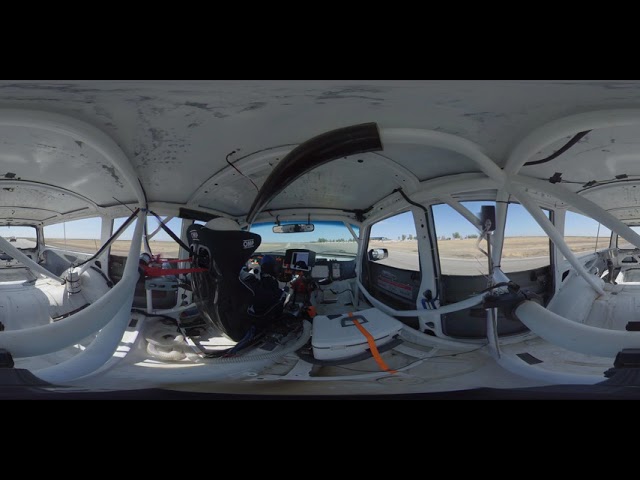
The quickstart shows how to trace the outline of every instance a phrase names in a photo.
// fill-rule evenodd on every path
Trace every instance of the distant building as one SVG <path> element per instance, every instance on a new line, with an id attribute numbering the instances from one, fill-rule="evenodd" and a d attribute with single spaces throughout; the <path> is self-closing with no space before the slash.
<path id="1" fill-rule="evenodd" d="M 386 237 L 370 237 L 370 240 L 375 241 L 387 241 L 390 239 Z"/>

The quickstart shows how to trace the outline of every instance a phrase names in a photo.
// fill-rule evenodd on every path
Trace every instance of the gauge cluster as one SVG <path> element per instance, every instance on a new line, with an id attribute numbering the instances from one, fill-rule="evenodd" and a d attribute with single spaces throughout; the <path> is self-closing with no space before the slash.
<path id="1" fill-rule="evenodd" d="M 267 256 L 271 257 L 268 262 L 270 271 L 264 273 L 270 273 L 281 282 L 289 282 L 297 272 L 309 272 L 310 276 L 318 280 L 323 280 L 336 281 L 351 278 L 355 276 L 355 259 L 351 260 L 337 260 L 333 258 L 317 257 L 315 252 L 308 250 L 296 249 L 286 250 L 285 254 L 272 252 L 262 252 L 254 254 L 248 261 L 246 266 L 249 271 L 262 272 L 262 267 L 263 259 Z"/>

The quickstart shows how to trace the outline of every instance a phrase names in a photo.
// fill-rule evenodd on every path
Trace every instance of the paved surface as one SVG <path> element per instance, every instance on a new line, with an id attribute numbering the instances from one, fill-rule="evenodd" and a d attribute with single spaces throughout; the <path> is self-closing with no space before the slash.
<path id="1" fill-rule="evenodd" d="M 442 274 L 450 275 L 474 275 L 487 274 L 488 268 L 486 258 L 480 258 L 476 259 L 446 258 L 440 258 Z M 501 266 L 505 273 L 517 271 L 524 271 L 542 267 L 549 264 L 549 257 L 531 257 L 520 259 L 503 259 Z M 419 270 L 418 254 L 406 252 L 389 251 L 389 258 L 379 261 L 377 263 L 399 268 L 413 270 Z"/>
<path id="2" fill-rule="evenodd" d="M 15 242 L 10 242 L 12 246 L 16 247 L 17 248 L 34 248 L 35 244 L 34 245 L 34 241 L 30 240 L 17 238 Z M 4 239 L 9 240 L 9 237 Z"/>
<path id="3" fill-rule="evenodd" d="M 477 259 L 465 258 L 441 258 L 441 267 L 443 274 L 452 275 L 487 275 L 487 267 L 486 258 L 480 255 Z M 329 242 L 321 244 L 313 243 L 290 243 L 285 248 L 296 248 L 309 249 L 327 255 L 345 253 L 345 255 L 354 255 L 356 247 L 354 242 Z M 389 257 L 376 263 L 409 270 L 419 270 L 418 254 L 413 252 L 395 251 L 389 248 Z M 533 257 L 519 259 L 503 259 L 502 266 L 504 272 L 525 271 L 541 267 L 549 264 L 549 256 Z M 34 244 L 30 241 L 21 239 L 11 243 L 18 248 L 29 248 Z M 260 251 L 267 251 L 271 249 L 282 250 L 282 244 L 272 244 L 266 243 L 261 245 Z M 57 247 L 65 248 L 61 242 Z M 76 247 L 74 251 L 83 251 Z"/>
<path id="4" fill-rule="evenodd" d="M 444 274 L 453 275 L 474 275 L 487 274 L 487 265 L 486 258 L 480 253 L 477 259 L 467 258 L 453 258 L 441 257 L 441 269 Z M 419 270 L 418 254 L 414 252 L 406 252 L 393 250 L 392 244 L 388 247 L 389 257 L 376 263 L 409 270 Z M 524 271 L 542 267 L 549 264 L 549 256 L 531 257 L 520 259 L 503 259 L 502 266 L 504 272 Z M 317 252 L 333 252 L 337 255 L 341 251 L 354 252 L 356 246 L 354 242 L 342 243 L 328 242 L 323 244 L 313 243 L 289 243 L 286 248 L 300 248 L 313 250 Z M 261 250 L 272 248 L 281 249 L 283 245 L 270 244 L 266 243 L 261 246 Z"/>

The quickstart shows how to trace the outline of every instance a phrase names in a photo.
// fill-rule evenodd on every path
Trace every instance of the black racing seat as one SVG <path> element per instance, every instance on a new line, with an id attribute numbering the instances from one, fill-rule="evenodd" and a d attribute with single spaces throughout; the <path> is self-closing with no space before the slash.
<path id="1" fill-rule="evenodd" d="M 243 339 L 252 326 L 263 328 L 282 315 L 283 303 L 283 292 L 276 283 L 275 288 L 271 277 L 261 279 L 243 269 L 251 256 L 261 243 L 260 235 L 242 230 L 212 230 L 204 226 L 195 224 L 188 227 L 187 234 L 190 249 L 194 257 L 196 267 L 207 268 L 207 272 L 191 273 L 194 300 L 201 314 L 225 335 L 236 342 Z"/>

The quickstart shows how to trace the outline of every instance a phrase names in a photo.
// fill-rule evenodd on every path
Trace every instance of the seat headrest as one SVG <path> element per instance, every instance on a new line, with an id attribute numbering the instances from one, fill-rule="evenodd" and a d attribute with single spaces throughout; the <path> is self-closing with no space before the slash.
<path id="1" fill-rule="evenodd" d="M 260 246 L 261 238 L 258 234 L 251 232 L 240 230 L 235 231 L 231 230 L 211 230 L 202 225 L 196 224 L 188 226 L 187 233 L 187 237 L 189 241 L 189 245 L 193 252 L 199 255 L 202 248 L 208 251 L 212 259 L 225 274 L 229 273 L 236 276 L 241 269 L 256 249 Z M 211 268 L 211 265 L 199 265 L 202 266 Z M 204 260 L 200 258 L 199 262 Z"/>
<path id="2" fill-rule="evenodd" d="M 219 217 L 208 221 L 204 226 L 208 229 L 216 231 L 240 231 L 241 229 L 238 223 L 231 219 L 224 217 Z"/>

